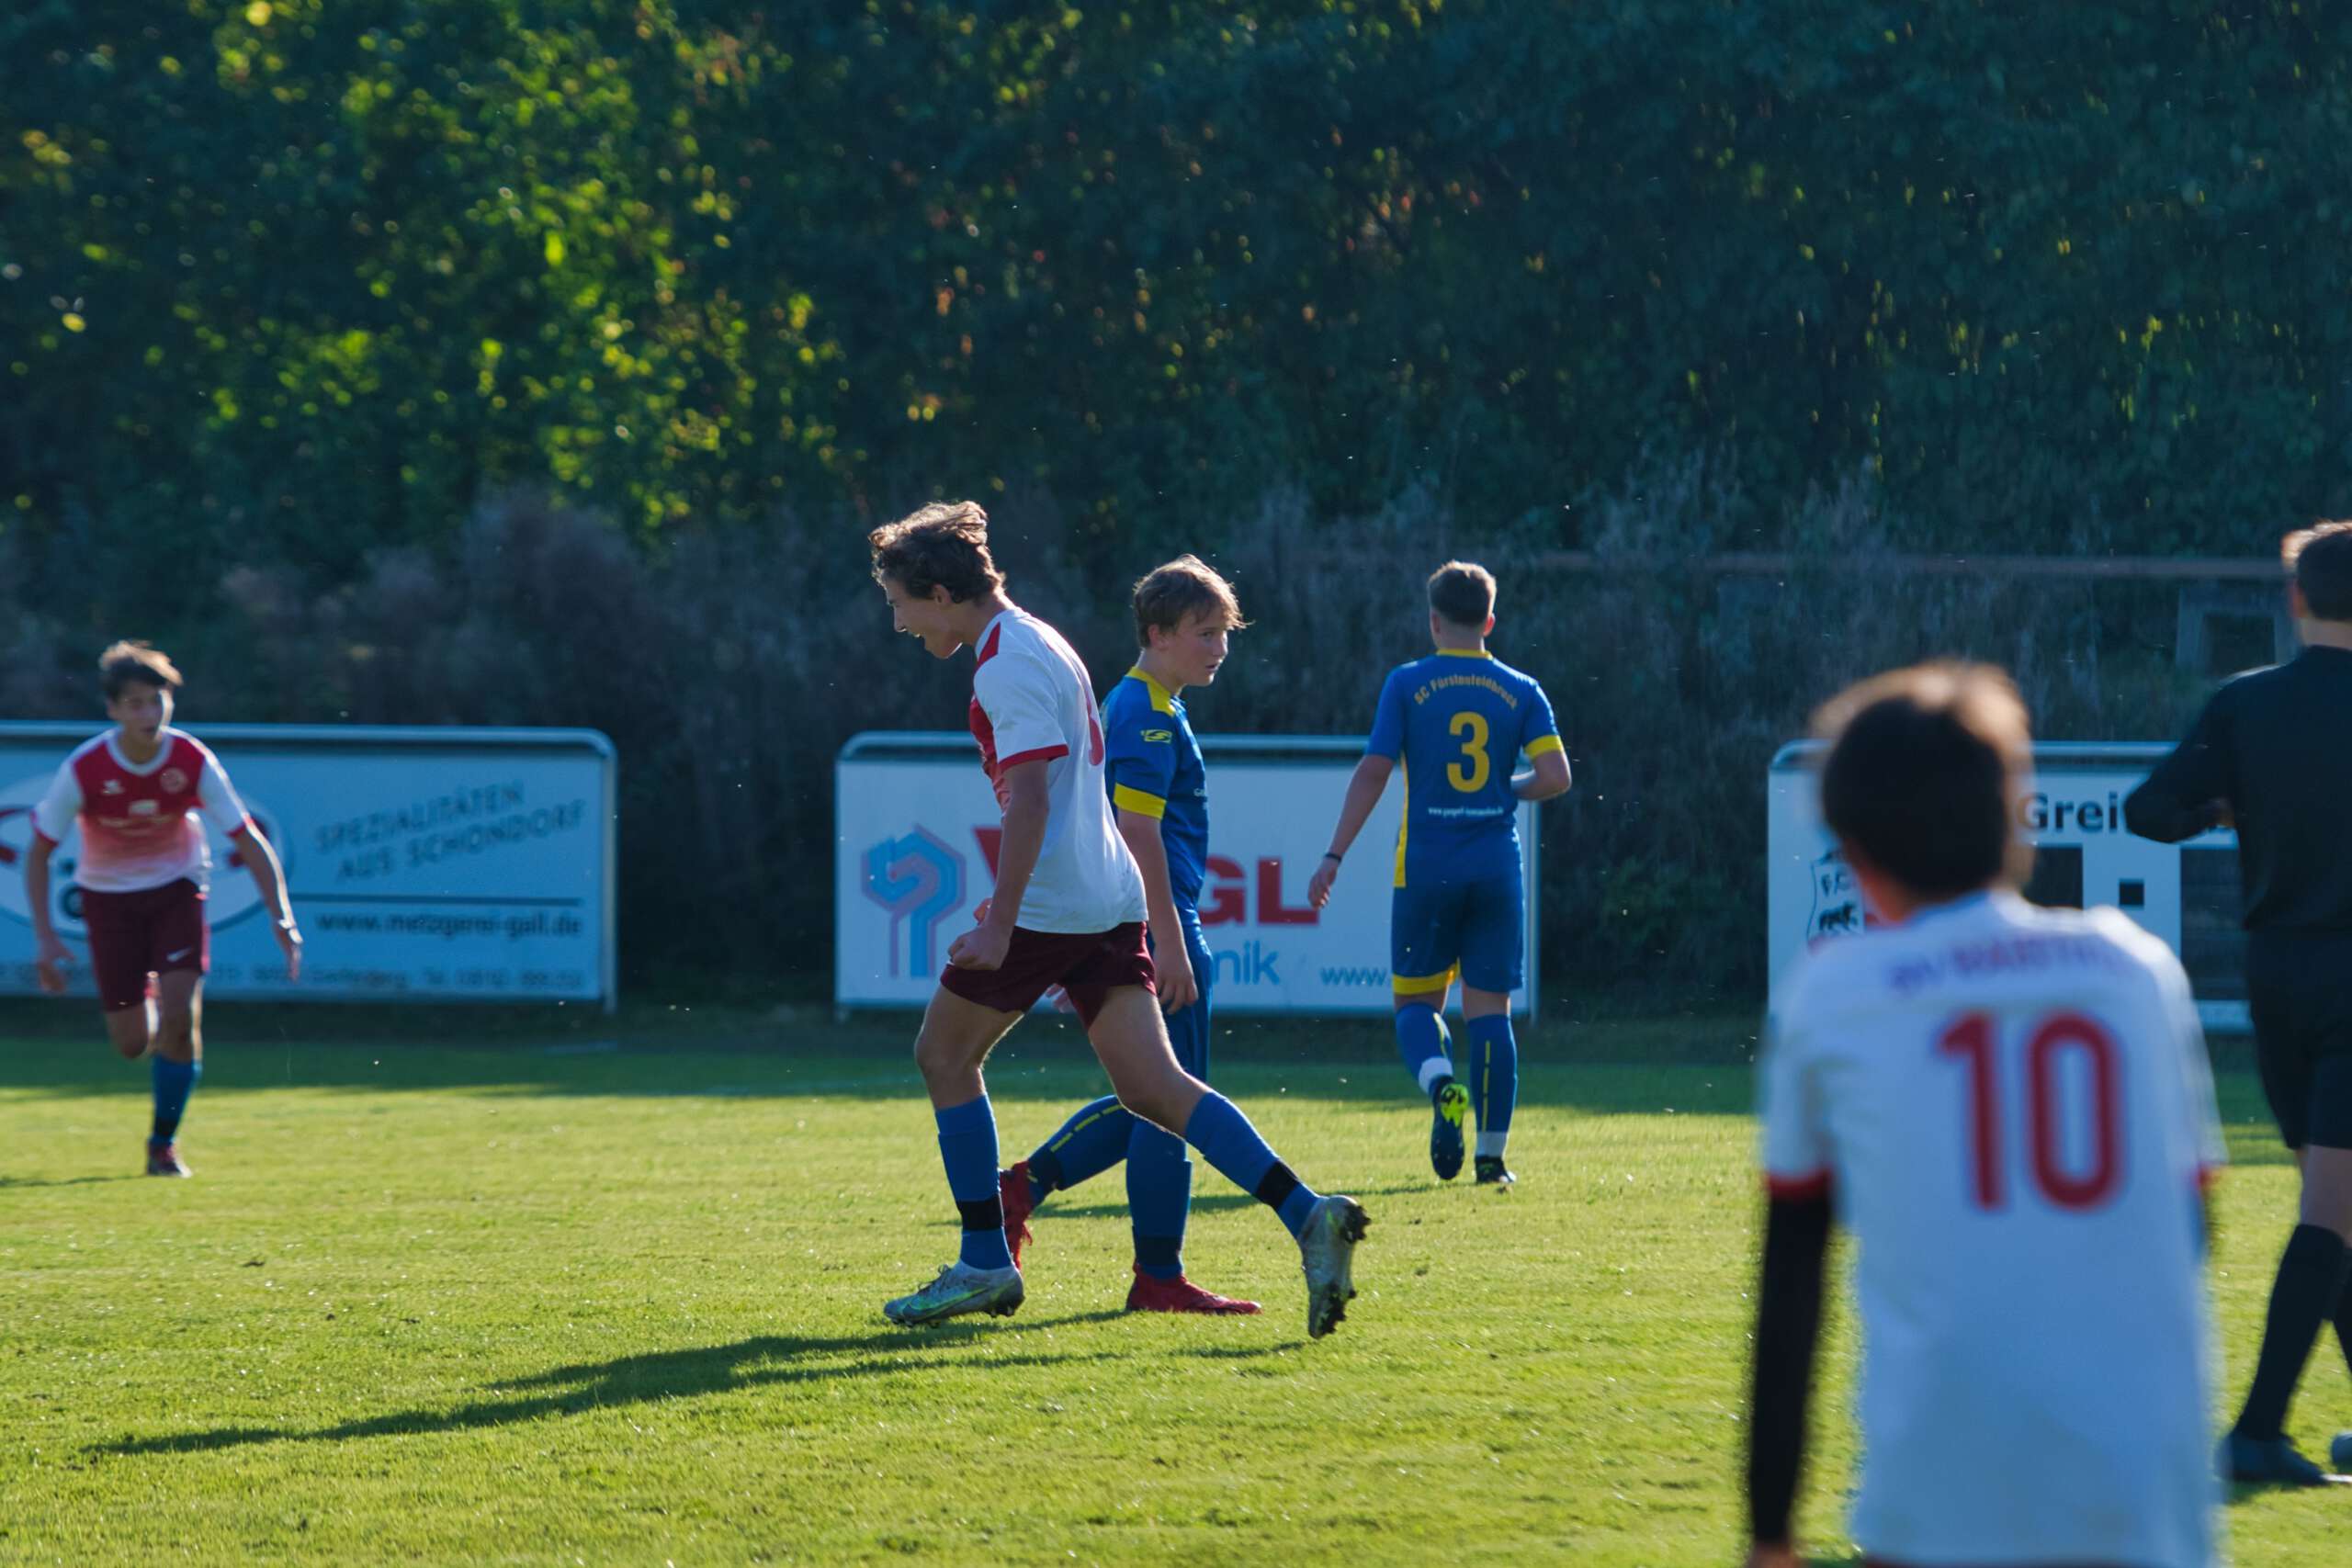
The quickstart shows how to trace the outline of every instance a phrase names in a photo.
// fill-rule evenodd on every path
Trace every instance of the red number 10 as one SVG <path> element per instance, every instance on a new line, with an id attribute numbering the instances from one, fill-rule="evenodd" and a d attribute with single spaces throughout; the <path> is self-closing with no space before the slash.
<path id="1" fill-rule="evenodd" d="M 2120 1179 L 2116 1047 L 2100 1022 L 2079 1013 L 2059 1012 L 2040 1020 L 2027 1043 L 2028 1130 L 2032 1177 L 2042 1196 L 2060 1208 L 2077 1211 L 2096 1207 L 2111 1197 Z M 1956 1020 L 1937 1043 L 1938 1052 L 1962 1059 L 1967 1066 L 1973 1201 L 1987 1212 L 2004 1207 L 2006 1163 L 2003 1151 L 2000 1077 L 1995 1019 L 1988 1013 L 1972 1012 Z M 2072 1171 L 2062 1163 L 2056 1066 L 2062 1051 L 2080 1050 L 2087 1059 L 2091 1077 L 2093 1153 L 2087 1170 Z"/>

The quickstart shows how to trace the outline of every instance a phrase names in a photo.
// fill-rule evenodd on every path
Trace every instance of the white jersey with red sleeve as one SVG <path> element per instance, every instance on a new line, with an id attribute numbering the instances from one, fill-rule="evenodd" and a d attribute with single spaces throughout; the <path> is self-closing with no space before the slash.
<path id="1" fill-rule="evenodd" d="M 1017 927 L 1046 933 L 1091 934 L 1145 919 L 1145 897 L 1139 871 L 1114 823 L 1104 777 L 1104 745 L 1090 677 L 1077 653 L 1051 626 L 1015 607 L 993 618 L 978 643 L 969 723 L 1001 807 L 1005 799 L 1004 771 L 1024 762 L 1043 762 L 1046 769 L 1048 812 L 1043 845 L 1016 916 Z"/>
<path id="2" fill-rule="evenodd" d="M 2218 1559 L 2209 1417 L 2212 1374 L 2199 1188 L 2223 1156 L 2206 1050 L 2186 978 L 2171 951 L 2115 911 L 2050 910 L 2001 892 L 1964 899 L 1817 948 L 1785 986 L 1759 1067 L 1763 1168 L 1778 1194 L 1826 1190 L 1859 1247 L 1854 1274 L 1864 1342 L 1858 1401 L 1863 1459 L 1850 1531 L 1873 1557 L 1916 1563 L 2129 1562 L 2153 1568 L 2204 1568 Z"/>
<path id="3" fill-rule="evenodd" d="M 130 762 L 112 730 L 84 743 L 64 761 L 33 815 L 34 829 L 54 845 L 80 819 L 82 847 L 74 881 L 85 890 L 108 893 L 145 891 L 185 878 L 208 886 L 210 859 L 200 817 L 227 836 L 248 825 L 249 818 L 224 770 L 207 747 L 184 732 L 165 728 L 156 755 L 141 765 Z"/>

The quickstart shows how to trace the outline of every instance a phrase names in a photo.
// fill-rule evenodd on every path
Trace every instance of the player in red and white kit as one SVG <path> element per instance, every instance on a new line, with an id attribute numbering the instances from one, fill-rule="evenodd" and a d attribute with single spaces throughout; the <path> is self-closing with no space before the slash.
<path id="1" fill-rule="evenodd" d="M 2217 1486 L 2208 1461 L 2212 1383 L 2201 1189 L 2223 1156 L 2205 1047 L 2185 976 L 2168 948 L 2114 910 L 2038 909 L 2016 893 L 2028 860 L 2010 809 L 2030 761 L 2026 714 L 2007 677 L 1984 666 L 1928 665 L 1863 682 L 1826 708 L 1822 807 L 1880 925 L 1823 944 L 1783 983 L 1758 1070 L 1768 1211 L 1757 1335 L 1749 1487 L 1754 1564 L 1794 1565 L 1790 1529 L 1831 1222 L 1853 1232 L 1863 1355 L 1857 1401 L 1862 1455 L 1850 1529 L 1871 1562 L 1917 1568 L 2098 1565 L 2102 1568 L 2208 1568 L 2217 1561 Z"/>
<path id="2" fill-rule="evenodd" d="M 1009 1253 L 1000 1197 L 997 1132 L 980 1071 L 989 1051 L 1053 986 L 1063 987 L 1126 1110 L 1182 1138 L 1229 1179 L 1277 1212 L 1302 1250 L 1311 1337 L 1330 1332 L 1352 1295 L 1351 1255 L 1368 1221 L 1353 1198 L 1317 1195 L 1279 1160 L 1236 1106 L 1178 1065 L 1155 996 L 1155 974 L 1143 935 L 1146 902 L 1139 869 L 1114 825 L 1104 777 L 1105 746 L 1089 675 L 1078 655 L 1054 629 L 1012 604 L 987 547 L 987 515 L 976 503 L 936 504 L 870 535 L 873 568 L 899 629 L 941 660 L 969 645 L 977 650 L 969 722 L 1003 815 L 995 886 L 979 924 L 956 940 L 915 1046 L 963 1229 L 959 1258 L 928 1284 L 884 1307 L 890 1320 L 910 1325 L 968 1313 L 1011 1314 L 1023 1303 L 1024 1283 Z"/>
<path id="3" fill-rule="evenodd" d="M 107 714 L 117 727 L 77 748 L 64 761 L 33 815 L 34 833 L 25 864 L 26 895 L 37 943 L 37 975 L 43 990 L 59 995 L 74 955 L 55 931 L 51 897 L 51 857 L 78 819 L 82 846 L 74 874 L 96 984 L 110 1039 L 127 1059 L 152 1054 L 154 1106 L 145 1168 L 150 1176 L 189 1176 L 175 1146 L 176 1131 L 201 1070 L 201 989 L 210 959 L 205 906 L 211 863 L 201 818 L 228 837 L 257 884 L 291 979 L 299 976 L 301 945 L 277 855 L 249 817 L 210 750 L 170 725 L 180 673 L 164 655 L 143 643 L 122 642 L 108 648 L 99 660 Z"/>

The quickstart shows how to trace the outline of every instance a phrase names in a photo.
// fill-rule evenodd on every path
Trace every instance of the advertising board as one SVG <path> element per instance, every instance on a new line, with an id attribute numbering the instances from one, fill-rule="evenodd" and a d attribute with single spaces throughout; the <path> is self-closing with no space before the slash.
<path id="1" fill-rule="evenodd" d="M 615 752 L 596 730 L 221 725 L 185 727 L 215 750 L 249 812 L 280 855 L 305 939 L 304 975 L 289 986 L 254 883 L 228 843 L 210 829 L 212 958 L 209 996 L 330 999 L 614 1001 Z M 66 754 L 102 727 L 90 724 L 0 724 L 0 995 L 38 994 L 21 862 L 31 835 L 31 812 Z M 74 869 L 79 833 L 70 832 L 52 858 L 52 919 L 78 961 L 70 973 L 75 995 L 93 995 Z"/>

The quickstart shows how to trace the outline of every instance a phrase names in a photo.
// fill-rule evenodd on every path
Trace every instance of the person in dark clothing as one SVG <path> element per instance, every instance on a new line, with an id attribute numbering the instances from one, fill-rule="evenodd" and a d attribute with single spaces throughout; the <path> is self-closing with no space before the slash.
<path id="1" fill-rule="evenodd" d="M 2302 1176 L 2299 1220 L 2279 1262 L 2252 1389 L 2219 1457 L 2223 1474 L 2233 1481 L 2318 1484 L 2325 1475 L 2284 1437 L 2289 1404 L 2322 1323 L 2332 1316 L 2348 1364 L 2352 1364 L 2352 522 L 2329 522 L 2286 536 L 2290 603 L 2305 649 L 2294 660 L 2234 678 L 2213 695 L 2183 741 L 2125 801 L 2125 823 L 2135 835 L 2175 843 L 2218 826 L 2235 826 L 2241 862 L 2249 1005 L 2265 1094 Z M 2331 1447 L 2339 1468 L 2352 1452 L 2352 1433 Z"/>

